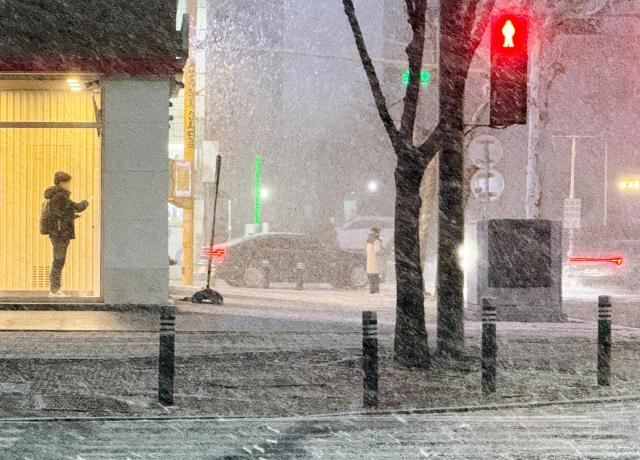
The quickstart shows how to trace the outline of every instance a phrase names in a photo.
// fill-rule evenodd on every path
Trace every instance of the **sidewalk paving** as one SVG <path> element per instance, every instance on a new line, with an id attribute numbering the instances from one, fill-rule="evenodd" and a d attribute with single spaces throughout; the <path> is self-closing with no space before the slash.
<path id="1" fill-rule="evenodd" d="M 5 417 L 27 417 L 85 415 L 166 415 L 275 416 L 352 411 L 361 409 L 362 381 L 360 368 L 361 334 L 354 332 L 328 332 L 324 333 L 282 332 L 179 332 L 176 338 L 176 407 L 163 408 L 156 403 L 158 335 L 152 332 L 9 332 L 0 332 L 0 345 L 4 358 L 0 362 L 0 409 Z M 596 384 L 596 323 L 576 321 L 560 324 L 524 323 L 499 323 L 498 393 L 484 397 L 480 390 L 480 322 L 467 322 L 467 359 L 452 364 L 435 358 L 429 371 L 409 370 L 396 366 L 392 359 L 392 334 L 380 333 L 380 409 L 393 409 L 594 398 L 624 395 L 640 395 L 640 329 L 614 327 L 613 340 L 612 387 L 600 389 Z M 178 329 L 181 321 L 188 320 L 188 315 L 177 315 Z"/>

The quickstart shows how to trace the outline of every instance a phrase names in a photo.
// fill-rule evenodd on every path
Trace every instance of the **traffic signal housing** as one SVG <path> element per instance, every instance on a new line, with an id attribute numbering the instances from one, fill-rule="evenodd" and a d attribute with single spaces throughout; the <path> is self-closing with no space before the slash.
<path id="1" fill-rule="evenodd" d="M 499 14 L 491 17 L 491 82 L 490 105 L 490 127 L 503 127 L 518 124 L 527 124 L 528 87 L 528 33 L 529 19 L 526 15 L 512 14 Z"/>

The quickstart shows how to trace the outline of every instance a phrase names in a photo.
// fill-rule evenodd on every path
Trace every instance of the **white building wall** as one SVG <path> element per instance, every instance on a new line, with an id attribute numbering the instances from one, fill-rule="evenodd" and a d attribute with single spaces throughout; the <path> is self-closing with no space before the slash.
<path id="1" fill-rule="evenodd" d="M 169 281 L 168 264 L 168 232 L 167 228 L 169 111 L 170 80 L 115 79 L 102 81 L 102 102 L 104 126 L 103 139 L 103 160 L 102 273 L 102 292 L 104 302 L 110 304 L 162 304 L 167 302 Z"/>

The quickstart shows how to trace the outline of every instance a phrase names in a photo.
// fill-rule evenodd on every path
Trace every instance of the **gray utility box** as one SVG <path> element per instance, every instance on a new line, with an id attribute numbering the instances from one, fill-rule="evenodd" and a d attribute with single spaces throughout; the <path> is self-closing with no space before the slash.
<path id="1" fill-rule="evenodd" d="M 483 298 L 492 298 L 497 308 L 498 320 L 505 321 L 532 322 L 558 322 L 567 320 L 562 309 L 562 252 L 561 248 L 562 226 L 560 222 L 545 220 L 527 220 L 501 219 L 478 222 L 477 244 L 478 250 L 477 293 L 478 305 Z"/>

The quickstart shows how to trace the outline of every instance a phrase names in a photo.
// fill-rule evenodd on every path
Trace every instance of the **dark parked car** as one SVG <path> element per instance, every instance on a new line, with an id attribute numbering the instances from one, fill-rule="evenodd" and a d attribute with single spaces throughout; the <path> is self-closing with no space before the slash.
<path id="1" fill-rule="evenodd" d="M 312 238 L 301 234 L 283 233 L 269 233 L 245 237 L 214 246 L 211 250 L 205 248 L 203 255 L 205 263 L 209 255 L 215 268 L 216 276 L 231 285 L 255 288 L 267 288 L 270 282 L 296 282 L 300 264 L 304 264 L 304 281 L 314 283 L 327 283 L 340 288 L 360 288 L 366 285 L 367 279 L 364 255 L 344 251 L 336 246 L 327 246 Z"/>

